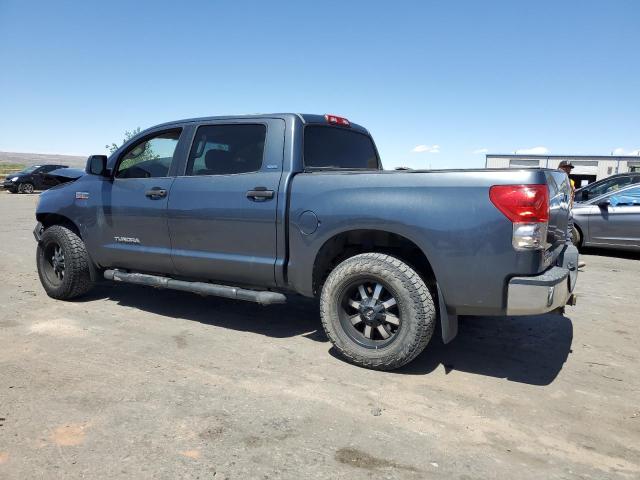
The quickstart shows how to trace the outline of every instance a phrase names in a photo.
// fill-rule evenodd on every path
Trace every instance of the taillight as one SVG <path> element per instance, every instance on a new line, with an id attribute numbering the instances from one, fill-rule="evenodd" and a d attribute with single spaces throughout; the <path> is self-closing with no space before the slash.
<path id="1" fill-rule="evenodd" d="M 489 195 L 491 201 L 513 224 L 513 233 L 512 244 L 515 249 L 522 250 L 540 249 L 545 248 L 549 215 L 549 201 L 548 186 L 537 184 L 535 185 L 501 185 L 491 186 Z"/>
<path id="2" fill-rule="evenodd" d="M 549 197 L 547 185 L 497 185 L 490 188 L 490 198 L 493 204 L 512 222 L 547 222 L 549 218 Z"/>
<path id="3" fill-rule="evenodd" d="M 328 122 L 327 123 L 349 127 L 350 123 L 346 118 L 334 115 L 326 114 L 324 119 Z"/>

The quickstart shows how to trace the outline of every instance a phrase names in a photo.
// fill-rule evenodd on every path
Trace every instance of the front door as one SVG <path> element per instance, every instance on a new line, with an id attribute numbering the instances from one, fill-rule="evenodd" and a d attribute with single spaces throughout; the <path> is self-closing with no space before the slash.
<path id="1" fill-rule="evenodd" d="M 175 154 L 181 131 L 175 129 L 152 134 L 145 137 L 132 145 L 120 155 L 111 180 L 101 182 L 100 203 L 102 210 L 100 217 L 105 224 L 99 229 L 101 236 L 99 240 L 100 245 L 97 259 L 101 265 L 149 272 L 172 273 L 171 250 L 167 221 L 167 209 L 168 195 L 174 180 L 168 173 Z"/>
<path id="2" fill-rule="evenodd" d="M 605 205 L 592 207 L 589 218 L 589 231 L 593 244 L 640 248 L 640 186 L 610 194 L 606 199 L 609 203 Z"/>
<path id="3" fill-rule="evenodd" d="M 275 285 L 277 195 L 282 171 L 284 133 L 284 120 L 268 119 L 257 122 L 246 120 L 203 125 L 197 128 L 183 175 L 177 176 L 172 187 L 168 207 L 169 228 L 171 237 L 173 262 L 178 273 L 183 276 L 233 283 L 263 285 Z"/>

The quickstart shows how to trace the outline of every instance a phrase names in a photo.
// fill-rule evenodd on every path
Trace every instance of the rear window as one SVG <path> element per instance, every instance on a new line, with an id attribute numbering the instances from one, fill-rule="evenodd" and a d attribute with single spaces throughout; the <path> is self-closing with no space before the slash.
<path id="1" fill-rule="evenodd" d="M 379 169 L 378 157 L 372 140 L 369 136 L 352 130 L 325 126 L 306 126 L 304 133 L 304 161 L 305 167 L 314 168 L 359 169 Z"/>

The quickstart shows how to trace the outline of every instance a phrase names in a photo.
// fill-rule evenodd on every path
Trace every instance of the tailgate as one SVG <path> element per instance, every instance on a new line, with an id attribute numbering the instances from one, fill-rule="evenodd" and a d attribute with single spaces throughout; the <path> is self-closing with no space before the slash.
<path id="1" fill-rule="evenodd" d="M 562 247 L 567 242 L 568 228 L 568 222 L 570 213 L 571 195 L 571 188 L 568 176 L 563 172 L 557 171 L 545 171 L 549 189 L 550 210 L 547 239 L 549 246 L 547 250 L 553 261 L 560 252 Z"/>

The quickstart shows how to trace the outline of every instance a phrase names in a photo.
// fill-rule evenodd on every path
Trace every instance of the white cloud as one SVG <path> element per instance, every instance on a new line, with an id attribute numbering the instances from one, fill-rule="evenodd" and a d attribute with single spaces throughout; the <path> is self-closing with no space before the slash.
<path id="1" fill-rule="evenodd" d="M 549 149 L 543 146 L 539 146 L 535 147 L 526 149 L 520 149 L 515 151 L 516 154 L 522 154 L 539 155 L 543 155 L 549 153 Z"/>
<path id="2" fill-rule="evenodd" d="M 618 147 L 612 151 L 612 154 L 618 156 L 626 156 L 624 155 L 632 156 L 636 156 L 640 155 L 640 149 L 630 150 L 632 151 L 627 151 L 623 148 L 622 147 Z"/>
<path id="3" fill-rule="evenodd" d="M 436 144 L 432 145 L 418 145 L 411 150 L 411 152 L 418 153 L 422 153 L 426 152 L 431 153 L 440 153 L 440 146 Z"/>
<path id="4" fill-rule="evenodd" d="M 474 154 L 485 154 L 489 152 L 489 149 L 485 148 L 479 148 L 481 149 L 477 149 L 472 152 Z"/>

